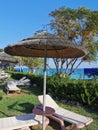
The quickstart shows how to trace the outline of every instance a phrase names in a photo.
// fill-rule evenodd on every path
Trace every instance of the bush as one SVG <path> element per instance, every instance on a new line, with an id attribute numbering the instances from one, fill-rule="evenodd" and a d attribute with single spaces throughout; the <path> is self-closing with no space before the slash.
<path id="1" fill-rule="evenodd" d="M 98 104 L 98 83 L 97 83 L 93 81 L 79 80 L 75 80 L 67 78 L 54 77 L 50 77 L 49 79 L 48 77 L 47 87 L 47 91 L 52 94 L 52 95 L 60 100 L 65 100 L 65 99 L 69 101 L 76 101 L 82 103 L 84 105 L 93 106 L 97 106 Z"/>
<path id="2" fill-rule="evenodd" d="M 54 97 L 59 99 L 60 100 L 64 100 L 66 99 L 68 101 L 74 101 L 82 103 L 84 105 L 93 106 L 97 106 L 98 108 L 98 82 L 87 80 L 80 80 L 80 79 L 78 80 L 61 77 L 54 75 L 56 76 L 47 77 L 47 83 L 46 81 L 47 89 L 47 93 L 51 93 Z M 11 73 L 13 78 L 18 79 L 19 79 L 24 76 L 25 76 L 30 79 L 32 84 L 36 84 L 37 86 L 38 88 L 39 86 L 42 91 L 43 89 L 43 76 L 39 75 L 38 77 L 38 75 L 30 74 L 31 73 L 9 72 Z"/>

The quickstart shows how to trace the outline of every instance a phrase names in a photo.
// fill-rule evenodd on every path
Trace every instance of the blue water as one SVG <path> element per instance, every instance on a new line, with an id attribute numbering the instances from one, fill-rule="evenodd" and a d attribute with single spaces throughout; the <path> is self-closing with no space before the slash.
<path id="1" fill-rule="evenodd" d="M 29 72 L 29 67 L 25 66 L 15 66 L 14 69 L 14 71 L 19 72 L 25 72 L 25 73 Z"/>
<path id="2" fill-rule="evenodd" d="M 76 79 L 92 79 L 94 77 L 92 76 L 90 77 L 86 75 L 84 75 L 84 69 L 78 69 L 69 77 Z M 46 72 L 47 75 L 50 76 L 54 75 L 56 73 L 56 69 L 47 69 Z M 35 69 L 35 72 L 33 73 L 43 75 L 44 72 L 43 69 L 39 70 Z M 63 69 L 63 74 L 65 71 L 65 69 Z"/>
<path id="3" fill-rule="evenodd" d="M 84 69 L 78 69 L 69 77 L 76 79 L 91 79 L 94 77 L 90 77 L 86 75 L 84 75 Z M 24 72 L 26 72 L 24 73 L 29 72 L 29 68 L 28 67 L 24 67 L 18 68 L 20 67 L 15 67 L 14 70 L 18 72 L 21 72 L 19 71 Z M 42 69 L 38 70 L 40 69 L 34 69 L 30 71 L 34 74 L 41 75 L 45 74 L 44 73 L 44 70 Z M 54 68 L 52 69 L 47 69 L 46 72 L 47 75 L 50 76 L 54 75 L 56 73 L 56 69 Z M 63 69 L 63 74 L 65 71 L 65 69 Z"/>

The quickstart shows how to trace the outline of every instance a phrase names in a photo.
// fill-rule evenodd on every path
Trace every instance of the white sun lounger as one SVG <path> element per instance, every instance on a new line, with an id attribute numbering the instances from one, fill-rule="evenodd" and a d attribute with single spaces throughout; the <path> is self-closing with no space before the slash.
<path id="1" fill-rule="evenodd" d="M 12 130 L 26 127 L 31 126 L 37 125 L 38 124 L 42 124 L 42 116 L 36 115 L 32 113 L 28 114 L 18 116 L 14 116 L 10 117 L 0 118 L 0 130 Z"/>
<path id="2" fill-rule="evenodd" d="M 73 112 L 65 109 L 57 105 L 57 103 L 48 95 L 46 95 L 46 106 L 47 106 L 51 107 L 55 109 L 55 114 L 51 116 L 52 118 L 52 119 L 56 120 L 56 118 L 58 122 L 58 119 L 61 119 L 68 122 L 72 124 L 73 128 L 72 129 L 82 128 L 88 125 L 92 122 L 93 122 L 93 119 L 89 117 L 84 116 Z M 38 96 L 39 101 L 40 101 L 42 105 L 43 103 L 43 95 L 39 95 L 41 96 Z M 61 124 L 62 126 L 62 123 Z"/>
<path id="3" fill-rule="evenodd" d="M 30 86 L 30 79 L 25 79 L 21 81 L 19 81 L 18 80 L 17 85 L 23 85 Z"/>
<path id="4" fill-rule="evenodd" d="M 27 77 L 23 77 L 19 80 L 12 80 L 12 82 L 16 83 L 17 86 L 22 86 L 23 85 L 30 86 L 30 79 L 25 78 Z"/>
<path id="5" fill-rule="evenodd" d="M 7 94 L 11 91 L 18 91 L 20 94 L 21 90 L 21 89 L 17 87 L 15 82 L 11 81 L 8 81 L 7 83 L 7 87 L 6 85 L 5 90 Z"/>
<path id="6" fill-rule="evenodd" d="M 2 72 L 0 69 L 0 80 L 3 81 L 7 81 L 7 79 L 11 76 L 9 75 L 2 70 Z"/>

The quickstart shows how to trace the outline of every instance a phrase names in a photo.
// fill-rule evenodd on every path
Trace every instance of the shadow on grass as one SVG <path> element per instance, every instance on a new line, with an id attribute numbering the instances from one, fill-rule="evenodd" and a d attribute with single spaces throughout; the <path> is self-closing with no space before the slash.
<path id="1" fill-rule="evenodd" d="M 95 108 L 90 107 L 92 108 L 88 107 L 85 107 L 87 108 L 84 108 L 86 112 L 93 113 L 91 114 L 97 115 L 96 117 L 92 117 L 92 118 L 96 118 L 98 120 L 98 108 L 97 107 Z"/>
<path id="2" fill-rule="evenodd" d="M 36 95 L 37 96 L 43 93 L 41 89 L 42 88 L 35 86 L 37 87 L 32 86 L 28 87 L 28 88 L 24 86 L 20 86 L 20 87 L 22 90 L 22 92 Z"/>
<path id="3" fill-rule="evenodd" d="M 4 112 L 0 111 L 0 113 L 2 113 L 5 117 L 9 117 L 9 115 L 8 115 Z"/>
<path id="4" fill-rule="evenodd" d="M 32 113 L 32 109 L 34 108 L 34 104 L 28 103 L 20 103 L 16 102 L 11 105 L 9 106 L 8 107 L 9 110 L 13 110 L 18 111 L 22 113 Z"/>
<path id="5" fill-rule="evenodd" d="M 6 83 L 0 83 L 0 90 L 4 90 L 5 86 L 6 86 Z"/>
<path id="6" fill-rule="evenodd" d="M 34 109 L 34 104 L 28 103 L 22 103 L 18 104 L 18 105 L 24 109 L 20 112 L 27 113 L 32 113 L 33 107 Z"/>
<path id="7" fill-rule="evenodd" d="M 3 99 L 1 95 L 0 98 L 1 101 Z"/>

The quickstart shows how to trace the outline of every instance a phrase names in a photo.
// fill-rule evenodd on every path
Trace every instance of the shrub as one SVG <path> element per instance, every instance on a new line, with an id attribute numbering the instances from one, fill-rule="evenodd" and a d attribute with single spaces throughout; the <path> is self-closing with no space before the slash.
<path id="1" fill-rule="evenodd" d="M 47 83 L 46 81 L 47 89 L 47 93 L 51 93 L 54 97 L 59 99 L 60 100 L 64 100 L 66 99 L 68 101 L 76 101 L 82 103 L 84 105 L 93 106 L 97 106 L 98 108 L 98 82 L 85 80 L 80 80 L 80 79 L 78 80 L 72 79 L 61 77 L 54 75 L 56 76 L 47 77 Z M 36 84 L 37 86 L 38 88 L 39 86 L 42 91 L 43 89 L 43 76 L 39 75 L 38 77 L 38 75 L 30 74 L 31 73 L 9 72 L 11 73 L 13 78 L 18 79 L 19 79 L 24 76 L 25 76 L 31 80 L 32 84 Z"/>
<path id="2" fill-rule="evenodd" d="M 82 80 L 78 79 L 80 80 L 75 80 L 67 78 L 55 77 L 51 77 L 49 78 L 48 79 L 47 84 L 47 88 L 48 92 L 52 94 L 55 97 L 61 100 L 64 100 L 65 99 L 69 101 L 69 100 L 72 101 L 72 100 L 75 101 L 82 103 L 84 105 L 93 106 L 97 106 L 98 102 L 98 83 L 97 83 L 93 81 Z"/>

